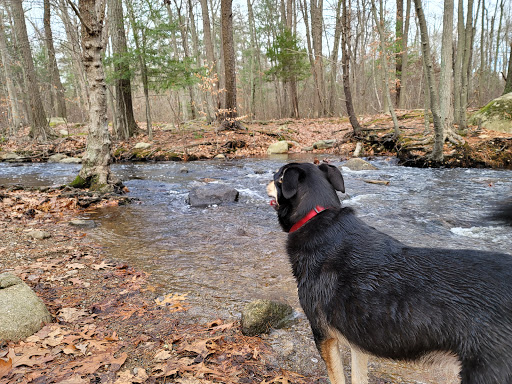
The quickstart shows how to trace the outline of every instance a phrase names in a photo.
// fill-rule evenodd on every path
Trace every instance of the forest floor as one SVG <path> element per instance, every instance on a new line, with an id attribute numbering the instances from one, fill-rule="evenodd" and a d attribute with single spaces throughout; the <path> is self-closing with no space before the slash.
<path id="1" fill-rule="evenodd" d="M 70 384 L 95 383 L 236 383 L 325 383 L 325 377 L 304 377 L 297 373 L 280 369 L 274 351 L 263 338 L 242 336 L 238 322 L 231 319 L 215 319 L 203 324 L 191 324 L 186 315 L 190 305 L 184 297 L 172 294 L 159 298 L 146 273 L 109 258 L 98 246 L 88 241 L 84 231 L 68 223 L 84 210 L 127 203 L 127 198 L 116 196 L 97 196 L 65 189 L 42 190 L 0 187 L 0 271 L 13 273 L 21 278 L 44 300 L 54 320 L 36 334 L 23 341 L 0 344 L 0 383 L 45 383 L 58 382 Z M 403 163 L 427 167 L 430 144 L 417 144 L 425 136 L 422 112 L 416 111 L 399 113 L 403 134 L 398 139 L 392 138 L 392 124 L 389 116 L 381 115 L 361 119 L 366 132 L 363 138 L 354 139 L 347 119 L 309 119 L 243 123 L 248 130 L 215 132 L 213 127 L 197 121 L 180 127 L 155 124 L 154 141 L 143 135 L 112 145 L 116 161 L 144 161 L 210 159 L 221 153 L 228 158 L 266 155 L 268 146 L 279 139 L 288 141 L 292 153 L 325 153 L 343 158 L 351 157 L 358 141 L 364 143 L 364 156 L 398 156 Z M 447 166 L 512 167 L 512 134 L 489 131 L 471 126 L 464 136 L 466 144 L 458 146 L 445 144 Z M 60 153 L 80 157 L 84 151 L 86 126 L 68 124 L 54 127 L 55 132 L 67 130 L 67 134 L 41 145 L 26 140 L 26 131 L 20 131 L 16 137 L 0 143 L 1 153 L 15 152 L 26 161 L 46 161 L 51 154 Z M 311 148 L 316 141 L 336 139 L 333 147 L 322 150 Z M 45 239 L 37 239 L 34 230 L 46 232 Z M 150 143 L 148 148 L 135 149 L 135 145 L 141 142 Z M 390 382 L 372 377 L 371 384 Z"/>
<path id="2" fill-rule="evenodd" d="M 266 156 L 269 145 L 275 141 L 287 140 L 290 153 L 317 153 L 334 155 L 343 159 L 351 157 L 358 142 L 363 144 L 362 156 L 396 156 L 403 165 L 424 167 L 437 165 L 431 163 L 428 156 L 432 150 L 433 143 L 432 124 L 429 132 L 425 133 L 424 115 L 422 110 L 397 111 L 401 132 L 398 137 L 393 137 L 393 126 L 390 116 L 385 114 L 362 117 L 360 121 L 364 131 L 360 138 L 354 137 L 348 118 L 298 119 L 243 122 L 245 130 L 217 132 L 214 126 L 198 120 L 178 125 L 155 123 L 153 127 L 153 140 L 149 140 L 145 132 L 128 140 L 113 142 L 113 156 L 115 162 L 132 161 L 163 161 L 167 160 L 188 161 L 213 158 L 218 155 L 234 158 L 256 156 Z M 447 142 L 444 147 L 445 160 L 442 166 L 451 167 L 479 167 L 512 168 L 512 134 L 487 130 L 476 126 L 470 126 L 462 135 L 464 143 L 457 145 Z M 87 129 L 84 125 L 65 124 L 52 127 L 59 137 L 46 143 L 35 143 L 28 140 L 28 130 L 21 130 L 13 137 L 0 143 L 1 152 L 14 152 L 27 161 L 45 161 L 55 153 L 81 157 L 85 149 Z M 335 140 L 331 147 L 324 149 L 315 149 L 314 144 L 322 140 Z M 137 143 L 148 143 L 147 147 L 135 148 Z M 144 123 L 139 126 L 144 129 Z"/>

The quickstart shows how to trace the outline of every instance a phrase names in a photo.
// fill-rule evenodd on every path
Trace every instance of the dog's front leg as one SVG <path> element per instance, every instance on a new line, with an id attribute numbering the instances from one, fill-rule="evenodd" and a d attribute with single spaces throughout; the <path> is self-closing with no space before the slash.
<path id="1" fill-rule="evenodd" d="M 328 374 L 331 384 L 345 384 L 345 379 L 341 355 L 337 338 L 329 338 L 322 341 L 319 346 L 319 350 L 322 357 L 326 365 Z"/>
<path id="2" fill-rule="evenodd" d="M 351 384 L 368 384 L 368 369 L 367 367 L 368 363 L 368 355 L 361 351 L 355 348 L 351 348 Z"/>

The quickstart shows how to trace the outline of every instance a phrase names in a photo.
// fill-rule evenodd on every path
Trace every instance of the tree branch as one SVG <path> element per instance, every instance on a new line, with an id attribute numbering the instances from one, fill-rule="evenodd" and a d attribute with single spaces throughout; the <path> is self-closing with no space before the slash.
<path id="1" fill-rule="evenodd" d="M 83 19 L 79 10 L 73 2 L 72 0 L 66 0 L 67 2 L 71 7 L 76 15 L 79 19 L 82 25 L 84 26 L 88 33 L 92 33 L 92 29 Z"/>

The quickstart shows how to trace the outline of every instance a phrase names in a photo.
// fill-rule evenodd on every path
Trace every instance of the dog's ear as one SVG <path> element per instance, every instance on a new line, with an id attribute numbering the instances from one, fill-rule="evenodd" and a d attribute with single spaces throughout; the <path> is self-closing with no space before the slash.
<path id="1" fill-rule="evenodd" d="M 290 167 L 286 169 L 280 179 L 282 193 L 285 198 L 289 199 L 294 196 L 297 192 L 301 170 L 297 168 Z"/>
<path id="2" fill-rule="evenodd" d="M 335 166 L 323 163 L 318 166 L 318 168 L 326 174 L 328 180 L 335 189 L 343 193 L 345 192 L 344 181 L 341 173 L 339 169 Z"/>

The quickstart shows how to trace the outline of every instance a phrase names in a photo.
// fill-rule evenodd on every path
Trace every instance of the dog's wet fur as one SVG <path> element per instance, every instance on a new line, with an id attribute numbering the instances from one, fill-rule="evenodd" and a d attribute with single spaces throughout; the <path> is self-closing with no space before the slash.
<path id="1" fill-rule="evenodd" d="M 267 187 L 268 194 L 273 197 L 280 225 L 285 232 L 289 232 L 292 226 L 316 206 L 327 207 L 293 233 L 289 233 L 286 247 L 297 284 L 300 303 L 310 323 L 316 345 L 325 363 L 332 384 L 344 384 L 345 380 L 338 343 L 345 342 L 352 348 L 352 383 L 367 383 L 366 364 L 367 354 L 385 358 L 412 361 L 427 361 L 436 355 L 454 355 L 462 384 L 512 384 L 512 255 L 474 250 L 420 248 L 408 246 L 370 226 L 356 216 L 352 207 L 342 207 L 336 191 L 344 192 L 343 178 L 338 168 L 329 164 L 290 163 L 281 168 Z M 502 220 L 512 223 L 511 211 L 503 214 Z"/>

